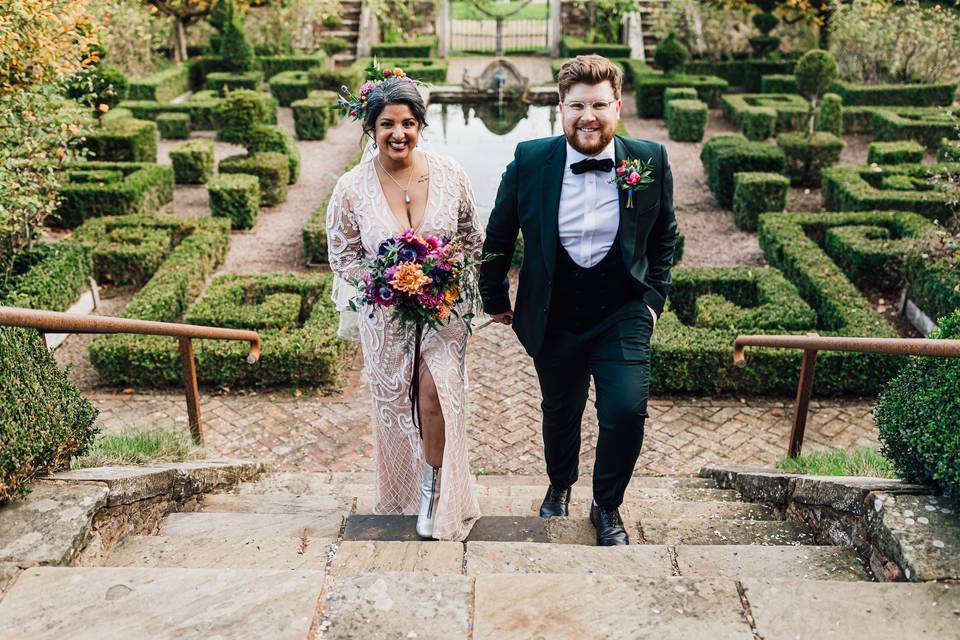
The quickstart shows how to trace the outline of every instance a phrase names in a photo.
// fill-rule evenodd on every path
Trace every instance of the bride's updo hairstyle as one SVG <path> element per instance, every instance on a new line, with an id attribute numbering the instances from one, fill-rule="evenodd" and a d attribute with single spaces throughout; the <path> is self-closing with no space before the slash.
<path id="1" fill-rule="evenodd" d="M 391 76 L 371 89 L 367 98 L 366 113 L 362 126 L 363 133 L 373 138 L 377 120 L 387 105 L 407 105 L 422 129 L 427 126 L 426 119 L 426 106 L 416 84 L 405 77 Z"/>

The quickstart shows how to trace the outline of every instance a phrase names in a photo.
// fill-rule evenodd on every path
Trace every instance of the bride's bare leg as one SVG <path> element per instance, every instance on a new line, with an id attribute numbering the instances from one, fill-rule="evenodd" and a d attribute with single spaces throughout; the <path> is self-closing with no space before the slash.
<path id="1" fill-rule="evenodd" d="M 445 439 L 445 423 L 435 382 L 429 369 L 422 363 L 420 373 L 419 401 L 423 443 L 423 447 L 426 463 L 436 468 L 442 467 Z"/>

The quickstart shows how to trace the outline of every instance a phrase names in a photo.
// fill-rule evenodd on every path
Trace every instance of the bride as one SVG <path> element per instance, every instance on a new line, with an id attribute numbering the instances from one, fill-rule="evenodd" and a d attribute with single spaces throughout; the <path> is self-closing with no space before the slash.
<path id="1" fill-rule="evenodd" d="M 409 395 L 415 350 L 405 344 L 391 321 L 389 309 L 362 307 L 355 319 L 374 407 L 375 512 L 382 514 L 418 514 L 416 532 L 423 538 L 463 541 L 480 515 L 467 453 L 465 353 L 468 333 L 461 319 L 453 318 L 438 331 L 426 330 L 422 338 L 419 386 L 421 433 L 412 421 Z M 417 234 L 462 240 L 467 255 L 478 260 L 483 242 L 470 182 L 462 168 L 453 159 L 416 149 L 425 123 L 426 107 L 415 83 L 408 78 L 391 75 L 365 92 L 366 103 L 356 103 L 352 114 L 359 118 L 376 151 L 338 180 L 326 213 L 330 265 L 335 275 L 334 299 L 344 318 L 350 317 L 348 302 L 353 292 L 347 284 L 363 276 L 362 260 L 376 255 L 382 242 L 410 228 Z M 341 335 L 345 338 L 345 323 L 341 320 Z"/>

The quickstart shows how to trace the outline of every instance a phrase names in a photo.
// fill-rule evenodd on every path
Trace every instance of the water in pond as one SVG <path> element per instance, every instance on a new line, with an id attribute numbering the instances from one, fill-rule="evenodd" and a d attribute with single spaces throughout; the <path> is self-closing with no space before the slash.
<path id="1" fill-rule="evenodd" d="M 522 141 L 562 134 L 562 126 L 555 106 L 543 106 L 504 104 L 501 112 L 495 102 L 467 104 L 429 104 L 427 114 L 428 127 L 423 134 L 423 149 L 450 156 L 463 166 L 472 181 L 480 217 L 485 223 L 493 206 L 502 173 L 512 159 L 516 145 Z"/>

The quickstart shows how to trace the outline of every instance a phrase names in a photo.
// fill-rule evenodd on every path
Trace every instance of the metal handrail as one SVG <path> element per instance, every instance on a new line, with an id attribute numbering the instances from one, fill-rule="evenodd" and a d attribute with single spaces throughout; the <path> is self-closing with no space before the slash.
<path id="1" fill-rule="evenodd" d="M 85 316 L 67 313 L 0 306 L 0 326 L 10 326 L 37 329 L 42 335 L 50 332 L 65 333 L 109 334 L 122 333 L 179 337 L 179 343 L 189 423 L 194 442 L 203 445 L 203 434 L 196 369 L 192 339 L 239 340 L 249 342 L 250 346 L 246 360 L 252 365 L 260 359 L 261 337 L 254 331 L 195 325 L 131 319 L 103 316 Z"/>
<path id="2" fill-rule="evenodd" d="M 960 340 L 945 340 L 845 337 L 822 337 L 815 333 L 804 335 L 740 335 L 735 339 L 733 353 L 734 364 L 739 367 L 746 367 L 744 348 L 748 346 L 796 349 L 804 350 L 794 406 L 788 456 L 792 458 L 800 455 L 802 447 L 810 398 L 812 391 L 817 353 L 821 351 L 872 353 L 891 355 L 907 355 L 933 357 L 960 357 Z"/>

